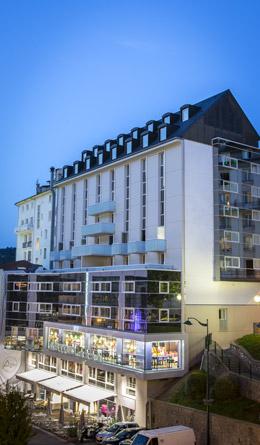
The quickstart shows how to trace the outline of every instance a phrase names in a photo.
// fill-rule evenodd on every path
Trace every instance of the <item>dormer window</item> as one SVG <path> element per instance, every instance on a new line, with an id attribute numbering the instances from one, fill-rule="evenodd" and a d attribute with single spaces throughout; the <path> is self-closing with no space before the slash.
<path id="1" fill-rule="evenodd" d="M 85 162 L 86 161 L 87 153 L 85 152 L 83 152 L 82 157 L 82 161 Z"/>
<path id="2" fill-rule="evenodd" d="M 163 141 L 167 139 L 167 127 L 165 126 L 166 127 L 161 127 L 160 130 L 160 141 Z"/>
<path id="3" fill-rule="evenodd" d="M 189 107 L 184 107 L 186 108 L 183 108 L 181 112 L 182 118 L 182 122 L 184 122 L 188 120 L 189 118 Z"/>
<path id="4" fill-rule="evenodd" d="M 148 131 L 153 132 L 154 130 L 154 123 L 150 123 L 147 127 Z"/>
<path id="5" fill-rule="evenodd" d="M 121 135 L 118 139 L 118 144 L 122 146 L 124 145 L 124 137 L 122 136 Z"/>
<path id="6" fill-rule="evenodd" d="M 138 139 L 138 130 L 134 130 L 132 133 L 133 140 L 134 139 Z"/>
<path id="7" fill-rule="evenodd" d="M 166 124 L 170 124 L 171 123 L 171 119 L 170 115 L 166 115 L 163 119 L 163 122 Z"/>
<path id="8" fill-rule="evenodd" d="M 128 141 L 126 145 L 127 150 L 127 154 L 131 154 L 132 152 L 132 141 Z"/>
<path id="9" fill-rule="evenodd" d="M 105 148 L 106 152 L 110 152 L 111 144 L 112 143 L 108 142 L 105 144 Z"/>
<path id="10" fill-rule="evenodd" d="M 64 178 L 67 178 L 68 176 L 68 168 L 64 168 Z"/>
<path id="11" fill-rule="evenodd" d="M 149 143 L 149 139 L 148 134 L 144 134 L 146 135 L 143 135 L 142 140 L 142 144 L 143 148 L 148 147 Z"/>
<path id="12" fill-rule="evenodd" d="M 89 170 L 90 168 L 90 158 L 87 158 L 85 162 L 86 162 L 86 170 Z"/>
<path id="13" fill-rule="evenodd" d="M 98 148 L 96 146 L 93 151 L 94 156 L 97 157 L 98 152 Z"/>
<path id="14" fill-rule="evenodd" d="M 99 153 L 98 156 L 98 165 L 102 165 L 103 163 L 103 153 Z"/>
<path id="15" fill-rule="evenodd" d="M 112 160 L 118 159 L 117 158 L 117 147 L 116 146 L 112 148 Z"/>
<path id="16" fill-rule="evenodd" d="M 79 164 L 77 163 L 75 164 L 74 165 L 74 174 L 78 174 L 79 170 Z"/>

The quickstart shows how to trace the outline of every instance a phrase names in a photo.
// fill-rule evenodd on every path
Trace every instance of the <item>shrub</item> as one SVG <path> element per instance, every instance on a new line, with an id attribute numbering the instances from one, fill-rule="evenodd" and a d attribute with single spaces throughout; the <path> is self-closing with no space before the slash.
<path id="1" fill-rule="evenodd" d="M 240 345 L 245 348 L 254 359 L 259 360 L 260 360 L 260 335 L 250 334 L 249 335 L 245 335 L 244 337 L 238 339 L 237 342 Z"/>
<path id="2" fill-rule="evenodd" d="M 238 382 L 234 380 L 235 379 L 230 376 L 222 376 L 216 380 L 214 388 L 215 399 L 218 401 L 232 400 L 238 398 L 240 394 L 240 390 Z"/>
<path id="3" fill-rule="evenodd" d="M 188 398 L 196 399 L 196 400 L 205 398 L 206 390 L 206 373 L 203 371 L 192 371 L 187 378 L 184 391 L 186 396 L 190 397 Z"/>
<path id="4" fill-rule="evenodd" d="M 8 390 L 8 388 L 6 393 L 0 392 L 0 444 L 5 445 L 26 445 L 31 435 L 31 424 L 30 411 L 26 400 L 23 394 L 15 390 Z"/>

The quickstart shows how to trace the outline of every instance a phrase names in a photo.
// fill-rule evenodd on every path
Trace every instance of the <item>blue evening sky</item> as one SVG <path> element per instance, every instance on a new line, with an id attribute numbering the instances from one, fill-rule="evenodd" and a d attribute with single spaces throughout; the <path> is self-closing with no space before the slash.
<path id="1" fill-rule="evenodd" d="M 82 150 L 103 142 L 153 118 L 158 119 L 165 111 L 176 111 L 182 104 L 195 102 L 226 89 L 230 88 L 255 127 L 260 131 L 259 62 L 259 24 L 260 2 L 256 0 L 195 0 L 156 0 L 0 0 L 0 70 L 1 92 L 0 99 L 1 198 L 0 247 L 15 245 L 14 229 L 16 225 L 17 211 L 13 203 L 34 193 L 36 180 L 43 182 L 49 179 L 49 167 L 68 164 L 79 158 Z"/>

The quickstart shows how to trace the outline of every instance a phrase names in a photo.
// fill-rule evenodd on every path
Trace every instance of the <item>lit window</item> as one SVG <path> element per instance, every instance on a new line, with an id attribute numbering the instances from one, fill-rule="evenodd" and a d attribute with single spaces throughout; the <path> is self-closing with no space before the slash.
<path id="1" fill-rule="evenodd" d="M 113 147 L 112 150 L 112 160 L 115 160 L 117 157 L 117 147 Z"/>
<path id="2" fill-rule="evenodd" d="M 160 283 L 159 281 L 159 293 L 169 293 L 169 282 L 165 282 L 161 281 Z"/>
<path id="3" fill-rule="evenodd" d="M 149 143 L 149 141 L 148 134 L 144 134 L 146 135 L 143 135 L 142 140 L 142 146 L 145 147 L 143 148 L 148 147 Z"/>
<path id="4" fill-rule="evenodd" d="M 167 139 L 167 127 L 163 127 L 161 128 L 160 129 L 160 141 L 164 141 L 163 140 Z"/>
<path id="5" fill-rule="evenodd" d="M 240 259 L 239 257 L 225 256 L 224 259 L 224 265 L 225 269 L 232 268 L 240 268 Z"/>
<path id="6" fill-rule="evenodd" d="M 169 321 L 169 309 L 159 309 L 159 322 L 162 323 L 168 323 Z"/>
<path id="7" fill-rule="evenodd" d="M 99 153 L 98 158 L 98 164 L 101 165 L 102 165 L 103 161 L 103 153 Z"/>
<path id="8" fill-rule="evenodd" d="M 187 107 L 183 109 L 182 110 L 182 122 L 187 121 L 189 118 L 189 108 Z"/>
<path id="9" fill-rule="evenodd" d="M 133 153 L 132 152 L 132 141 L 128 141 L 126 145 L 127 149 L 127 154 Z"/>
<path id="10" fill-rule="evenodd" d="M 239 232 L 235 231 L 231 231 L 225 230 L 224 233 L 224 241 L 233 242 L 238 243 L 239 241 Z"/>

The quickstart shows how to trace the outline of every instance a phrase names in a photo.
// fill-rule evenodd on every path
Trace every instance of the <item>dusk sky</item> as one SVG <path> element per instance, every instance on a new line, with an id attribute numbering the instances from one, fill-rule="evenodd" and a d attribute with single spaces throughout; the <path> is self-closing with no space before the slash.
<path id="1" fill-rule="evenodd" d="M 13 203 L 34 193 L 37 178 L 42 183 L 49 179 L 49 166 L 59 167 L 79 159 L 82 150 L 103 143 L 105 139 L 115 137 L 122 132 L 128 132 L 133 126 L 142 126 L 150 119 L 159 119 L 164 112 L 178 110 L 181 105 L 198 101 L 226 89 L 230 88 L 256 129 L 260 132 L 259 55 L 259 23 L 260 1 L 222 0 L 215 1 L 119 0 L 73 0 L 0 0 L 1 103 L 0 101 L 1 196 L 0 247 L 14 246 L 17 211 Z"/>

